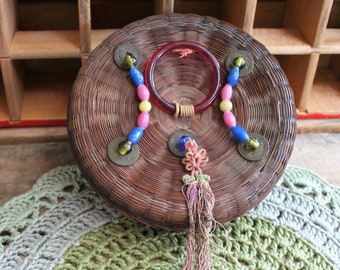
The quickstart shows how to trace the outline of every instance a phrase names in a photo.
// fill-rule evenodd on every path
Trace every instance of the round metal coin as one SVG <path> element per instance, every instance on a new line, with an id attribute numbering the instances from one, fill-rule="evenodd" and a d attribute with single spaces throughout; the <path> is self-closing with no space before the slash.
<path id="1" fill-rule="evenodd" d="M 244 59 L 245 63 L 245 65 L 241 68 L 240 69 L 240 77 L 244 76 L 250 73 L 252 70 L 254 66 L 254 61 L 252 56 L 248 51 L 242 50 L 235 50 L 228 54 L 225 60 L 225 65 L 228 71 L 233 67 L 233 63 L 234 61 L 237 57 L 241 57 Z"/>
<path id="2" fill-rule="evenodd" d="M 133 164 L 138 159 L 139 155 L 139 149 L 137 144 L 132 144 L 132 149 L 130 153 L 126 155 L 120 155 L 118 151 L 117 152 L 118 145 L 122 142 L 126 140 L 126 137 L 118 137 L 114 139 L 113 139 L 108 146 L 108 155 L 111 161 L 118 165 L 123 166 L 128 166 Z"/>
<path id="3" fill-rule="evenodd" d="M 257 161 L 262 159 L 267 156 L 267 155 L 269 151 L 269 143 L 267 139 L 262 135 L 255 133 L 249 133 L 249 137 L 257 139 L 259 143 L 259 147 L 255 150 L 251 150 L 246 148 L 245 143 L 241 142 L 238 145 L 238 151 L 241 156 L 246 159 L 250 161 Z"/>
<path id="4" fill-rule="evenodd" d="M 132 44 L 128 43 L 124 43 L 122 44 L 121 44 L 115 49 L 114 54 L 114 60 L 118 67 L 119 67 L 122 69 L 128 69 L 128 68 L 124 66 L 124 60 L 127 54 L 129 54 L 133 56 L 136 60 L 136 65 L 134 66 L 138 66 L 142 61 L 142 53 L 141 49 L 137 47 Z"/>
<path id="5" fill-rule="evenodd" d="M 174 132 L 169 136 L 168 143 L 168 148 L 170 151 L 170 152 L 179 157 L 185 157 L 186 153 L 185 149 L 184 151 L 179 148 L 178 140 L 183 136 L 188 136 L 192 139 L 196 141 L 197 145 L 200 145 L 199 140 L 198 142 L 196 134 L 191 131 L 187 130 L 179 130 Z"/>

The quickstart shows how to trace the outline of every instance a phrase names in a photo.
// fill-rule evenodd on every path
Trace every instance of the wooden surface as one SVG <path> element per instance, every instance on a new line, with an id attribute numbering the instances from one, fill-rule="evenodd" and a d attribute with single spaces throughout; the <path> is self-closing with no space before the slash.
<path id="1" fill-rule="evenodd" d="M 21 194 L 30 189 L 39 177 L 45 172 L 58 166 L 62 166 L 76 163 L 69 145 L 66 128 L 62 127 L 52 128 L 29 128 L 7 129 L 0 129 L 0 201 L 0 205 L 9 200 L 14 196 Z M 340 166 L 338 165 L 340 160 L 340 133 L 300 133 L 308 129 L 301 129 L 301 121 L 298 122 L 299 130 L 289 164 L 295 165 L 309 169 L 317 173 L 327 181 L 333 185 L 340 186 Z M 334 124 L 340 127 L 340 119 L 336 119 Z M 318 125 L 323 126 L 314 122 L 310 126 Z M 304 127 L 308 126 L 305 119 Z"/>
<path id="2" fill-rule="evenodd" d="M 0 204 L 10 199 L 14 196 L 18 195 L 30 189 L 39 177 L 45 172 L 56 167 L 70 164 L 74 164 L 74 160 L 68 142 L 62 142 L 34 143 L 32 144 L 6 145 L 1 145 L 0 169 L 1 173 L 0 180 Z"/>

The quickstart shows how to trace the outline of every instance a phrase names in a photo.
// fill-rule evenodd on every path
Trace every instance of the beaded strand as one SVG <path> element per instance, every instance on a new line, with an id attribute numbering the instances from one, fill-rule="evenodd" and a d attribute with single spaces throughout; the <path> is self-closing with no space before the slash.
<path id="1" fill-rule="evenodd" d="M 241 57 L 237 57 L 234 61 L 232 67 L 229 72 L 227 76 L 227 82 L 221 90 L 221 98 L 222 100 L 219 105 L 220 110 L 223 112 L 223 119 L 226 126 L 230 128 L 234 138 L 241 142 L 245 143 L 245 147 L 250 150 L 256 150 L 259 146 L 259 141 L 255 138 L 250 138 L 246 130 L 241 126 L 237 125 L 236 118 L 231 111 L 233 107 L 231 100 L 233 91 L 233 87 L 237 84 L 240 76 L 240 69 L 245 66 L 245 60 Z"/>
<path id="2" fill-rule="evenodd" d="M 121 142 L 118 146 L 118 151 L 120 155 L 126 155 L 130 153 L 132 148 L 132 144 L 137 144 L 140 140 L 142 138 L 143 132 L 148 126 L 150 121 L 150 117 L 149 113 L 152 107 L 152 106 L 149 100 L 150 98 L 150 92 L 148 88 L 144 83 L 144 77 L 137 67 L 134 66 L 135 60 L 131 54 L 127 54 L 124 60 L 124 64 L 129 68 L 130 77 L 132 81 L 137 88 L 137 95 L 140 102 L 138 107 L 140 112 L 137 118 L 136 123 L 136 127 L 133 128 L 128 135 L 126 141 Z"/>

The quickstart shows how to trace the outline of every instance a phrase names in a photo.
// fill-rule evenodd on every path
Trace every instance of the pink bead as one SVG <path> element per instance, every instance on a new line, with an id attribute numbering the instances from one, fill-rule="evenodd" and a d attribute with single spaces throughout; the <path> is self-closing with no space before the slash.
<path id="1" fill-rule="evenodd" d="M 222 88 L 221 93 L 221 99 L 224 100 L 230 100 L 232 97 L 232 86 L 229 84 L 227 84 Z"/>
<path id="2" fill-rule="evenodd" d="M 150 96 L 150 92 L 148 88 L 143 84 L 140 84 L 137 88 L 137 95 L 139 99 L 139 100 L 143 101 L 145 100 L 149 100 Z"/>
<path id="3" fill-rule="evenodd" d="M 150 121 L 150 117 L 148 112 L 142 112 L 138 115 L 137 120 L 137 125 L 143 129 L 144 131 L 148 126 Z"/>
<path id="4" fill-rule="evenodd" d="M 229 111 L 225 111 L 223 114 L 224 123 L 225 123 L 227 127 L 231 128 L 235 126 L 236 126 L 236 119 L 233 113 Z"/>

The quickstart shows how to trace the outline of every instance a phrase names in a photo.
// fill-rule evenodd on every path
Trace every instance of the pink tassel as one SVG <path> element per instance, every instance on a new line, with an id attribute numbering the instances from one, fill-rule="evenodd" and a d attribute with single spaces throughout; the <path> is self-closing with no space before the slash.
<path id="1" fill-rule="evenodd" d="M 195 231 L 196 229 L 197 211 L 196 205 L 198 189 L 195 185 L 189 185 L 186 194 L 188 210 L 189 220 L 189 231 L 187 239 L 186 256 L 186 260 L 185 265 L 183 269 L 187 270 L 191 270 L 194 262 L 195 252 Z"/>
<path id="2" fill-rule="evenodd" d="M 203 175 L 200 167 L 205 165 L 208 160 L 205 149 L 197 150 L 197 145 L 195 141 L 191 140 L 185 143 L 187 152 L 186 156 L 182 161 L 185 166 L 186 170 L 191 171 L 191 175 L 184 175 L 182 179 L 187 189 L 184 193 L 187 202 L 189 222 L 189 230 L 187 239 L 186 258 L 183 270 L 210 270 L 210 235 L 216 226 L 216 222 L 213 216 L 213 210 L 215 202 L 215 197 L 209 185 L 210 177 L 204 174 Z"/>

